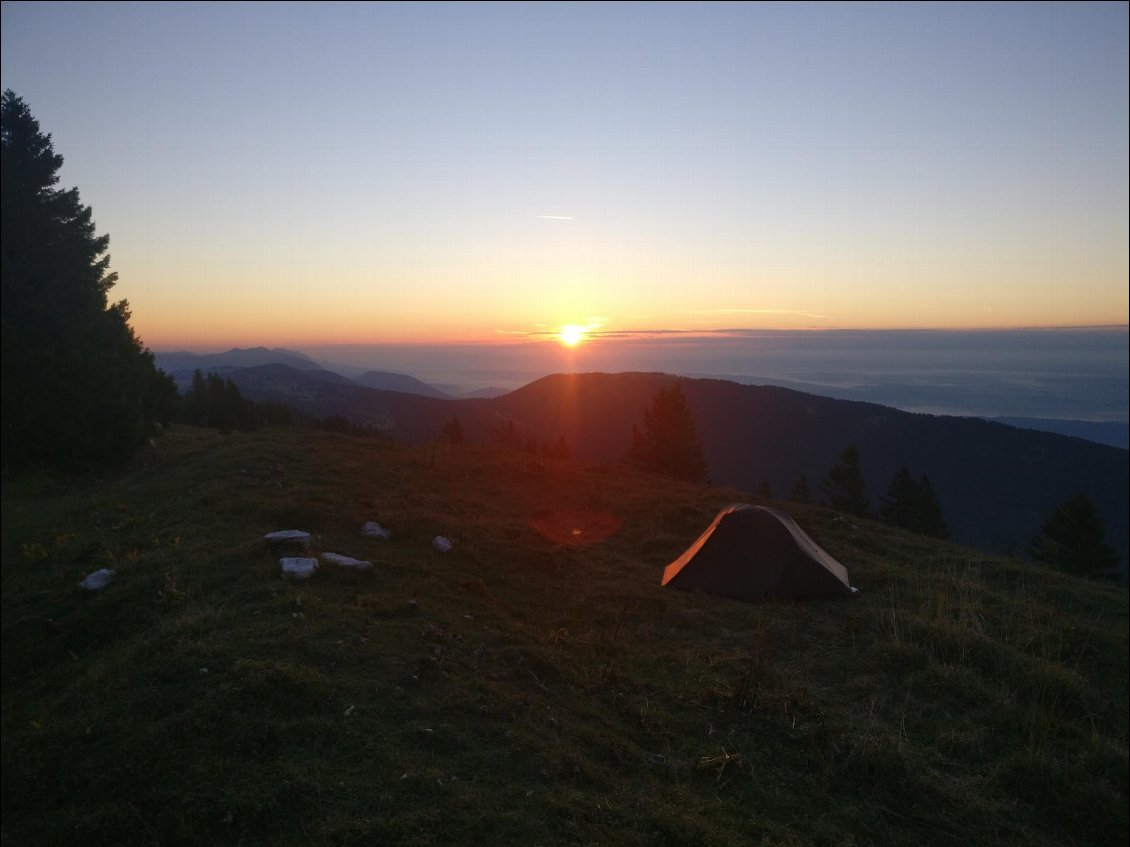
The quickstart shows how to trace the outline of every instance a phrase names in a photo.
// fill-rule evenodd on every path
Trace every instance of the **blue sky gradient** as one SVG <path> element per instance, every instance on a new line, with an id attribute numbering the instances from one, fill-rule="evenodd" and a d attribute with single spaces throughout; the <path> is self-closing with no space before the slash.
<path id="1" fill-rule="evenodd" d="M 543 336 L 571 323 L 609 332 L 778 328 L 999 327 L 1128 323 L 1128 16 L 1126 3 L 1016 4 L 101 4 L 3 3 L 3 85 L 23 96 L 66 160 L 62 181 L 77 186 L 111 241 L 118 296 L 130 298 L 139 335 L 152 347 L 216 348 L 235 345 L 485 341 Z"/>

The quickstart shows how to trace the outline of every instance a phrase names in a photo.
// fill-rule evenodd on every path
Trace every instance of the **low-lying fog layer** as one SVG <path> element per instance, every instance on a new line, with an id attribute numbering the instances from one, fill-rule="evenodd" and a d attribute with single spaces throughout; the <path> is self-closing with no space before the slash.
<path id="1" fill-rule="evenodd" d="M 916 412 L 992 417 L 1021 417 L 1126 422 L 1130 405 L 1127 327 L 1042 330 L 974 331 L 741 331 L 693 337 L 672 333 L 599 337 L 570 350 L 554 342 L 488 345 L 373 345 L 306 348 L 305 352 L 328 368 L 348 375 L 370 369 L 407 373 L 429 383 L 459 393 L 490 387 L 513 389 L 552 372 L 659 371 L 690 376 L 715 377 L 751 384 L 774 384 L 834 397 L 874 402 Z"/>

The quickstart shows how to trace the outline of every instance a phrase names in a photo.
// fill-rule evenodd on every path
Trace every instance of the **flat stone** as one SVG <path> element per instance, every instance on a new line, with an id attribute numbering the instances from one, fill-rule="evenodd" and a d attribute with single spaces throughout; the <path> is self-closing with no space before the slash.
<path id="1" fill-rule="evenodd" d="M 275 545 L 291 545 L 300 547 L 305 550 L 310 546 L 311 536 L 309 532 L 297 530 L 285 530 L 269 533 L 263 537 L 268 544 Z"/>
<path id="2" fill-rule="evenodd" d="M 321 556 L 323 562 L 336 565 L 365 571 L 372 570 L 373 566 L 372 562 L 368 561 L 360 560 L 347 556 L 330 552 L 324 552 Z"/>
<path id="3" fill-rule="evenodd" d="M 318 565 L 318 560 L 314 558 L 281 558 L 280 561 L 283 579 L 302 580 L 307 579 L 313 575 Z"/>
<path id="4" fill-rule="evenodd" d="M 361 529 L 361 536 L 385 540 L 389 540 L 391 536 L 390 532 L 382 527 L 376 522 L 369 521 L 364 524 Z"/>
<path id="5" fill-rule="evenodd" d="M 107 587 L 112 581 L 117 572 L 113 569 L 107 568 L 102 568 L 91 573 L 79 583 L 80 587 L 86 590 L 93 591 L 98 591 Z"/>
<path id="6" fill-rule="evenodd" d="M 432 545 L 437 551 L 446 553 L 452 549 L 453 545 L 446 537 L 440 536 L 436 536 L 433 540 Z"/>

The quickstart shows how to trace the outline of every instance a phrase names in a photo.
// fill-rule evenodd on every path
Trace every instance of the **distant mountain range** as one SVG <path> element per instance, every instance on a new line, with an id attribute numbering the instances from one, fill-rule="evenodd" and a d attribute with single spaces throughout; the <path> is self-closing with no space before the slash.
<path id="1" fill-rule="evenodd" d="M 363 387 L 443 399 L 470 398 L 495 398 L 508 393 L 513 389 L 486 387 L 470 391 L 460 387 L 427 383 L 407 374 L 375 370 L 366 370 L 342 363 L 323 364 L 300 352 L 281 348 L 256 347 L 248 349 L 234 348 L 224 353 L 200 354 L 185 352 L 160 352 L 155 354 L 158 366 L 171 374 L 182 391 L 190 385 L 193 372 L 197 369 L 229 377 L 236 369 L 279 364 L 305 371 L 324 370 L 326 379 L 347 379 Z M 1130 425 L 1125 421 L 1070 420 L 1042 417 L 1013 417 L 985 417 L 1011 426 L 1071 436 L 1124 449 L 1130 448 Z M 683 374 L 690 377 L 731 381 L 741 384 L 768 384 L 825 397 L 890 405 L 881 399 L 848 397 L 833 390 L 824 391 L 810 384 L 768 380 L 764 383 L 753 382 L 747 377 L 738 378 L 725 375 Z"/>
<path id="2" fill-rule="evenodd" d="M 816 497 L 827 471 L 850 443 L 859 447 L 873 509 L 877 509 L 888 482 L 900 466 L 930 477 L 955 541 L 995 552 L 1010 550 L 1021 555 L 1051 510 L 1075 492 L 1087 493 L 1098 505 L 1124 568 L 1127 559 L 1129 452 L 1077 438 L 978 419 L 914 414 L 874 404 L 827 398 L 778 387 L 742 385 L 724 380 L 686 378 L 647 373 L 555 375 L 497 397 L 455 399 L 409 376 L 371 372 L 366 381 L 398 389 L 368 387 L 324 369 L 302 356 L 301 365 L 274 363 L 237 367 L 219 353 L 216 371 L 233 380 L 250 399 L 279 401 L 315 418 L 337 415 L 378 428 L 401 441 L 419 444 L 434 440 L 446 422 L 456 417 L 470 442 L 550 445 L 564 437 L 576 459 L 597 463 L 619 462 L 630 444 L 632 426 L 642 424 L 643 413 L 658 390 L 678 380 L 694 413 L 713 482 L 753 491 L 765 485 L 782 500 L 803 473 Z"/>
<path id="3" fill-rule="evenodd" d="M 682 386 L 702 438 L 713 482 L 754 490 L 766 482 L 776 497 L 784 498 L 802 473 L 817 497 L 828 470 L 849 443 L 859 447 L 873 510 L 877 508 L 891 478 L 901 465 L 931 478 L 955 540 L 987 550 L 1023 552 L 1051 510 L 1070 495 L 1082 491 L 1098 502 L 1111 539 L 1124 564 L 1127 556 L 1127 483 L 1130 472 L 1129 452 L 1079 439 L 976 419 L 914 414 L 868 403 L 830 399 L 776 387 L 741 385 L 721 380 L 687 379 L 655 374 L 590 374 L 546 378 L 492 402 L 497 414 L 515 419 L 550 439 L 559 430 L 577 455 L 593 461 L 616 461 L 628 449 L 632 424 L 639 425 L 654 393 L 677 380 Z"/>
<path id="4" fill-rule="evenodd" d="M 226 369 L 252 367 L 269 364 L 280 364 L 303 370 L 315 369 L 320 367 L 316 362 L 300 352 L 277 348 L 256 347 L 247 349 L 235 348 L 223 353 L 207 354 L 198 354 L 187 352 L 158 352 L 154 354 L 156 365 L 174 378 L 180 386 L 183 375 L 187 374 L 186 384 L 191 382 L 192 374 L 197 368 L 206 373 Z"/>
<path id="5" fill-rule="evenodd" d="M 1130 448 L 1130 424 L 1123 421 L 1091 421 L 1020 417 L 997 417 L 990 420 L 1025 429 L 1031 429 L 1071 436 L 1124 449 Z"/>
<path id="6" fill-rule="evenodd" d="M 380 390 L 395 391 L 445 399 L 452 399 L 452 395 L 408 375 L 378 371 L 367 371 L 353 378 L 353 381 L 365 387 Z"/>
<path id="7" fill-rule="evenodd" d="M 213 373 L 230 379 L 238 370 L 280 366 L 300 371 L 311 379 L 342 385 L 350 384 L 381 390 L 405 392 L 425 396 L 451 399 L 452 395 L 408 375 L 378 371 L 368 371 L 349 378 L 326 368 L 301 352 L 278 348 L 257 347 L 248 349 L 236 348 L 221 353 L 201 354 L 186 352 L 158 352 L 154 354 L 157 366 L 173 377 L 179 389 L 183 391 L 190 386 L 194 372 Z M 259 379 L 265 379 L 271 370 L 259 373 Z"/>

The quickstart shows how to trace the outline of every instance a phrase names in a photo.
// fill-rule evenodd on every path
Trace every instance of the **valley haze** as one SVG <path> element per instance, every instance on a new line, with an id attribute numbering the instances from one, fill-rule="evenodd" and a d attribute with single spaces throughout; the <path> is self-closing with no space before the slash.
<path id="1" fill-rule="evenodd" d="M 647 371 L 725 379 L 744 384 L 775 385 L 828 397 L 871 402 L 917 413 L 1006 419 L 1009 423 L 1090 438 L 1116 446 L 1127 447 L 1130 359 L 1127 326 L 999 330 L 843 330 L 797 331 L 731 330 L 704 335 L 674 332 L 598 335 L 572 349 L 551 340 L 468 344 L 372 344 L 303 346 L 299 350 L 323 368 L 353 378 L 372 370 L 407 374 L 454 397 L 513 390 L 551 373 Z M 158 363 L 168 362 L 168 353 L 158 353 Z"/>

